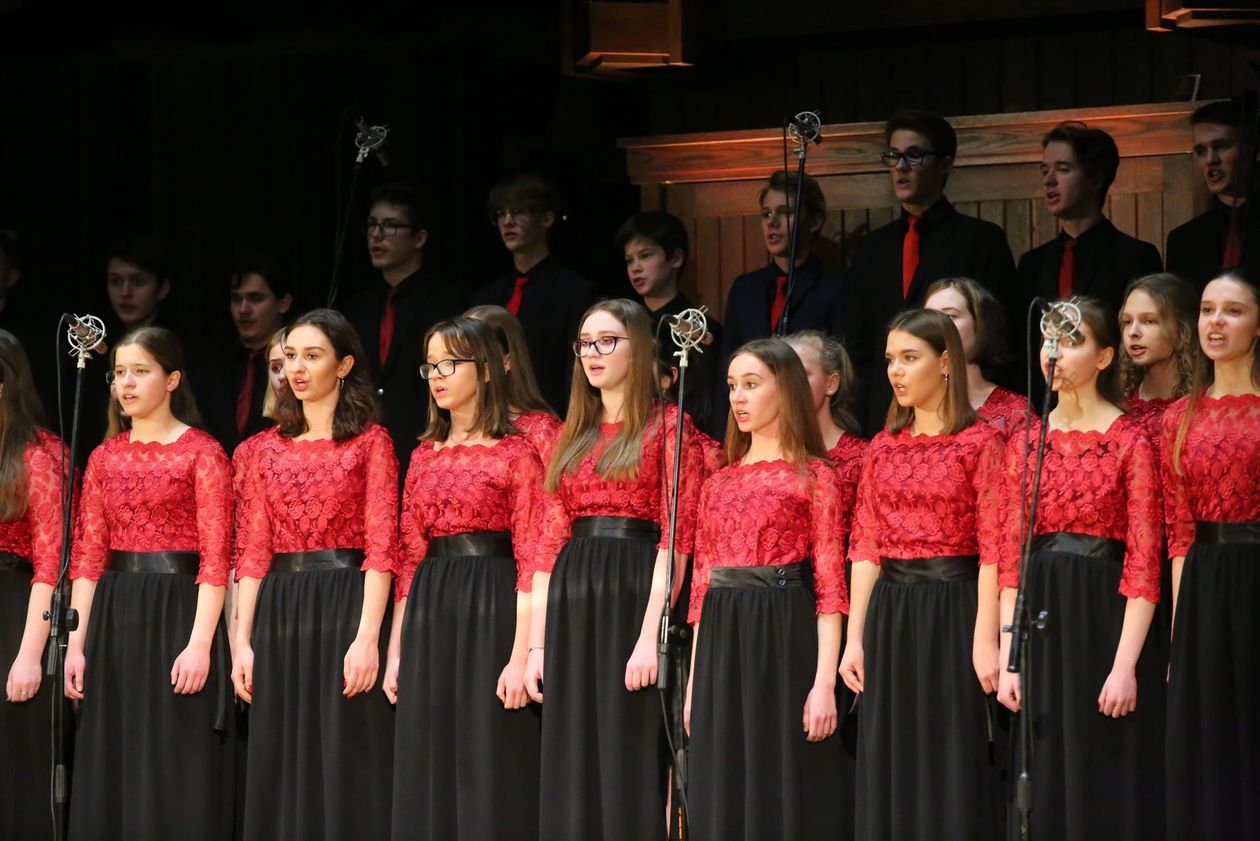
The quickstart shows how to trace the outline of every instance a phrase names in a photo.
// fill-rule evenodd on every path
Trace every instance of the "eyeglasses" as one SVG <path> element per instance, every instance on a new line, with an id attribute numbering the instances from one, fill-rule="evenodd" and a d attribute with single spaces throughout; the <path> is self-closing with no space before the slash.
<path id="1" fill-rule="evenodd" d="M 478 361 L 470 358 L 448 358 L 440 361 L 434 364 L 424 363 L 419 366 L 419 371 L 421 378 L 427 381 L 435 376 L 448 377 L 454 375 L 458 363 L 470 363 Z"/>
<path id="2" fill-rule="evenodd" d="M 517 219 L 537 212 L 532 208 L 497 208 L 489 211 L 488 216 L 491 225 L 496 225 L 502 220 L 510 218 Z"/>
<path id="3" fill-rule="evenodd" d="M 934 151 L 911 148 L 904 152 L 891 150 L 881 153 L 880 160 L 887 168 L 896 168 L 903 160 L 909 167 L 915 167 L 923 165 L 927 157 L 937 155 Z"/>
<path id="4" fill-rule="evenodd" d="M 786 208 L 777 208 L 773 209 L 765 208 L 760 211 L 760 217 L 764 220 L 772 222 L 778 219 L 787 219 L 793 217 L 795 213 L 794 209 Z"/>
<path id="5" fill-rule="evenodd" d="M 391 237 L 401 229 L 415 229 L 416 226 L 394 219 L 377 220 L 373 218 L 369 218 L 363 223 L 362 228 L 363 233 L 368 236 L 372 235 L 374 231 L 379 231 L 383 237 Z"/>
<path id="6" fill-rule="evenodd" d="M 608 355 L 614 352 L 619 341 L 628 341 L 628 337 L 610 336 L 602 336 L 592 340 L 579 340 L 574 342 L 572 346 L 574 354 L 579 357 L 587 355 L 592 348 L 597 355 Z"/>

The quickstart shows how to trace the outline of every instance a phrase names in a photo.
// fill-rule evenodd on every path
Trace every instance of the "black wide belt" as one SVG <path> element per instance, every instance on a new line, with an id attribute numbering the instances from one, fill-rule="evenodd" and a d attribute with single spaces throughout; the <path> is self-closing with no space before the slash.
<path id="1" fill-rule="evenodd" d="M 269 572 L 312 572 L 351 568 L 358 569 L 365 559 L 365 552 L 361 549 L 336 548 L 299 552 L 290 552 L 274 553 Z"/>
<path id="2" fill-rule="evenodd" d="M 789 564 L 742 567 L 713 567 L 710 572 L 710 588 L 813 588 L 808 566 L 804 561 Z"/>
<path id="3" fill-rule="evenodd" d="M 1260 521 L 1238 522 L 1210 522 L 1198 521 L 1196 525 L 1195 542 L 1207 544 L 1260 544 Z"/>
<path id="4" fill-rule="evenodd" d="M 575 518 L 571 532 L 572 538 L 601 537 L 639 539 L 650 540 L 655 543 L 660 537 L 660 529 L 654 521 L 628 517 L 592 516 Z"/>
<path id="5" fill-rule="evenodd" d="M 110 551 L 106 570 L 124 573 L 149 573 L 195 575 L 200 571 L 200 555 L 196 552 L 179 551 L 159 552 L 136 552 Z"/>
<path id="6" fill-rule="evenodd" d="M 925 558 L 903 559 L 881 558 L 880 578 L 891 583 L 902 584 L 940 583 L 977 580 L 979 572 L 979 555 L 956 555 Z"/>
<path id="7" fill-rule="evenodd" d="M 514 557 L 511 533 L 507 531 L 482 531 L 432 538 L 428 543 L 427 558 L 445 557 L 497 557 L 510 558 Z"/>
<path id="8" fill-rule="evenodd" d="M 1032 550 L 1068 553 L 1118 563 L 1123 563 L 1126 545 L 1122 540 L 1068 532 L 1053 532 L 1035 536 L 1032 542 Z"/>
<path id="9" fill-rule="evenodd" d="M 0 568 L 16 570 L 17 571 L 33 571 L 33 566 L 32 561 L 15 553 L 7 552 L 0 552 Z"/>

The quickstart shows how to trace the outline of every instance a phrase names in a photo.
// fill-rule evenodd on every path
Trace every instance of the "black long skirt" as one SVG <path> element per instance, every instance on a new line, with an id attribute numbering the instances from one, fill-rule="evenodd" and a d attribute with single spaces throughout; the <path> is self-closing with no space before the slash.
<path id="1" fill-rule="evenodd" d="M 539 779 L 540 710 L 537 705 L 506 711 L 495 693 L 498 677 L 511 656 L 516 624 L 516 564 L 511 557 L 462 556 L 428 558 L 421 564 L 412 586 L 403 623 L 393 778 L 393 838 L 399 840 L 536 839 Z"/>
<path id="2" fill-rule="evenodd" d="M 389 837 L 394 720 L 393 709 L 380 687 L 380 677 L 372 689 L 351 699 L 344 698 L 344 657 L 357 633 L 362 609 L 364 575 L 356 566 L 315 571 L 289 572 L 271 571 L 264 577 L 259 591 L 252 640 L 255 659 L 246 786 L 244 838 L 265 841 L 276 839 L 380 841 Z M 380 638 L 380 661 L 382 673 L 386 660 L 390 619 L 387 609 Z"/>
<path id="3" fill-rule="evenodd" d="M 1124 620 L 1127 598 L 1117 592 L 1122 572 L 1121 561 L 1059 551 L 1036 550 L 1029 560 L 1026 598 L 1034 615 L 1044 609 L 1048 614 L 1046 628 L 1030 637 L 1029 692 L 1025 697 L 1026 711 L 1033 716 L 1031 831 L 1034 838 L 1112 841 L 1155 841 L 1164 837 L 1163 740 L 1165 705 L 1164 671 L 1158 656 L 1158 631 L 1153 622 L 1137 666 L 1137 705 L 1135 711 L 1115 720 L 1098 712 L 1097 699 L 1111 671 Z"/>
<path id="4" fill-rule="evenodd" d="M 864 631 L 865 683 L 860 706 L 856 793 L 856 838 L 866 841 L 985 841 L 1000 837 L 1001 808 L 990 736 L 991 708 L 975 676 L 972 657 L 977 601 L 976 579 L 944 582 L 891 583 L 883 573 L 873 587 Z"/>
<path id="5" fill-rule="evenodd" d="M 36 696 L 23 702 L 11 703 L 0 696 L 0 838 L 38 840 L 52 838 L 51 802 L 51 703 L 62 703 L 63 696 L 47 677 L 43 676 Z M 32 573 L 31 567 L 20 568 L 0 563 L 0 673 L 6 676 L 21 646 L 30 596 Z"/>
<path id="6" fill-rule="evenodd" d="M 625 667 L 639 636 L 649 595 L 656 553 L 655 540 L 642 537 L 573 537 L 559 555 L 550 581 L 545 642 L 545 678 L 541 748 L 540 837 L 549 841 L 632 841 L 665 837 L 666 758 L 662 706 L 655 686 L 631 693 L 625 688 Z"/>
<path id="7" fill-rule="evenodd" d="M 693 838 L 718 841 L 774 839 L 835 840 L 853 820 L 853 813 L 841 811 L 841 743 L 838 733 L 818 743 L 807 742 L 802 725 L 803 709 L 816 675 L 818 642 L 814 598 L 807 588 L 714 587 L 706 594 L 697 648 L 692 703 L 690 752 L 689 823 Z"/>
<path id="8" fill-rule="evenodd" d="M 1260 544 L 1209 545 L 1196 542 L 1191 547 L 1184 562 L 1172 644 L 1167 723 L 1167 797 L 1169 839 L 1260 839 L 1260 619 Z"/>
<path id="9" fill-rule="evenodd" d="M 97 584 L 90 614 L 85 649 L 84 699 L 80 705 L 69 819 L 70 839 L 201 839 L 215 841 L 232 838 L 234 746 L 226 633 L 221 623 L 211 647 L 211 668 L 205 687 L 195 695 L 175 695 L 169 678 L 174 661 L 187 645 L 196 614 L 197 588 L 193 574 L 105 571 Z"/>

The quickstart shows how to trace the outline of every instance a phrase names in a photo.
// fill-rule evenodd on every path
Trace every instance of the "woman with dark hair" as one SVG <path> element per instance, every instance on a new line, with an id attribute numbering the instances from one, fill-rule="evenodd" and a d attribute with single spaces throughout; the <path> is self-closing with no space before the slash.
<path id="1" fill-rule="evenodd" d="M 5 758 L 0 763 L 0 837 L 39 840 L 53 837 L 48 800 L 48 782 L 51 772 L 49 749 L 49 699 L 59 689 L 42 681 L 44 648 L 49 638 L 49 622 L 44 618 L 59 572 L 62 543 L 62 511 L 63 467 L 70 458 L 59 438 L 38 426 L 42 414 L 26 354 L 14 335 L 0 329 L 0 618 L 0 663 L 7 665 L 4 704 L 0 704 L 0 743 Z"/>
<path id="2" fill-rule="evenodd" d="M 1159 273 L 1136 279 L 1128 285 L 1119 318 L 1124 353 L 1118 358 L 1120 385 L 1128 412 L 1143 422 L 1158 446 L 1163 412 L 1172 402 L 1188 393 L 1199 351 L 1195 326 L 1198 297 L 1190 285 L 1175 275 Z"/>
<path id="3" fill-rule="evenodd" d="M 701 464 L 694 429 L 677 407 L 657 403 L 651 321 L 642 305 L 622 298 L 598 303 L 585 313 L 573 349 L 576 356 L 567 418 L 546 474 L 545 487 L 557 496 L 562 508 L 553 507 L 545 532 L 564 545 L 553 567 L 542 557 L 533 584 L 534 599 L 526 682 L 533 699 L 543 702 L 539 681 L 545 676 L 541 757 L 540 838 L 622 839 L 660 838 L 665 805 L 662 707 L 653 686 L 657 678 L 657 629 L 667 594 L 665 590 L 670 496 L 664 491 L 675 457 L 681 458 L 681 482 L 675 562 L 678 582 L 692 545 Z M 674 452 L 674 428 L 686 423 L 683 453 Z"/>
<path id="4" fill-rule="evenodd" d="M 862 694 L 858 734 L 856 838 L 864 840 L 988 841 L 999 837 L 999 791 L 990 758 L 990 712 L 986 695 L 998 689 L 997 539 L 1000 533 L 1000 432 L 979 419 L 968 398 L 965 356 L 959 334 L 949 316 L 930 310 L 912 310 L 893 318 L 887 339 L 888 376 L 894 392 L 886 427 L 869 445 L 860 483 L 849 552 L 852 563 L 851 612 L 840 674 L 851 689 Z"/>
<path id="5" fill-rule="evenodd" d="M 842 342 L 815 329 L 793 333 L 785 339 L 798 355 L 806 373 L 816 420 L 828 455 L 836 467 L 841 486 L 842 505 L 846 511 L 851 510 L 867 442 L 859 434 L 859 424 L 848 408 L 856 387 L 855 370 Z"/>
<path id="6" fill-rule="evenodd" d="M 237 538 L 237 622 L 233 679 L 238 696 L 250 704 L 251 733 L 244 811 L 244 838 L 381 839 L 389 836 L 393 726 L 391 709 L 384 695 L 373 691 L 387 640 L 383 638 L 396 550 L 398 489 L 396 456 L 388 433 L 375 422 L 377 407 L 365 370 L 360 339 L 341 313 L 319 308 L 297 319 L 287 330 L 283 343 L 290 391 L 277 402 L 277 427 L 261 434 L 253 450 L 251 474 L 241 482 L 237 504 L 244 509 Z"/>
<path id="7" fill-rule="evenodd" d="M 1025 595 L 1032 616 L 1045 610 L 1053 620 L 1029 637 L 1029 667 L 1036 691 L 1024 706 L 1019 675 L 1002 670 L 999 692 L 1000 703 L 1034 721 L 1031 766 L 1033 784 L 1032 836 L 1120 841 L 1163 837 L 1162 745 L 1164 664 L 1152 620 L 1160 594 L 1162 527 L 1157 460 L 1142 422 L 1122 413 L 1118 361 L 1119 333 L 1113 311 L 1093 298 L 1074 298 L 1083 318 L 1077 332 L 1059 342 L 1061 355 L 1049 386 L 1059 397 L 1049 422 L 1031 555 L 1026 568 Z M 1006 445 L 1004 499 L 1022 501 L 1009 505 L 999 564 L 1003 623 L 1011 623 L 1020 575 L 1021 540 L 1036 459 L 1035 445 L 1041 422 L 1035 419 L 1026 433 L 1012 436 Z M 1003 635 L 1000 662 L 1008 662 L 1010 635 Z M 1047 372 L 1049 349 L 1040 352 L 1043 375 Z"/>
<path id="8" fill-rule="evenodd" d="M 512 423 L 535 447 L 541 460 L 549 457 L 549 449 L 560 433 L 561 423 L 541 394 L 534 371 L 524 330 L 518 318 L 505 308 L 497 305 L 478 305 L 467 310 L 463 315 L 490 324 L 495 330 L 504 353 L 504 367 L 507 373 L 507 391 Z"/>
<path id="9" fill-rule="evenodd" d="M 113 349 L 110 428 L 122 430 L 92 451 L 84 478 L 70 575 L 73 580 L 72 605 L 79 613 L 79 627 L 71 633 L 65 661 L 65 693 L 80 704 L 69 818 L 71 839 L 189 838 L 223 839 L 232 837 L 232 750 L 227 638 L 221 617 L 230 563 L 232 505 L 230 464 L 218 442 L 195 426 L 199 421 L 179 342 L 171 331 L 149 325 L 128 333 Z"/>
<path id="10" fill-rule="evenodd" d="M 1016 427 L 1024 423 L 1028 405 L 1025 397 L 998 386 L 986 379 L 985 370 L 993 371 L 1002 369 L 1009 361 L 1006 317 L 1002 305 L 989 290 L 972 279 L 959 277 L 936 281 L 928 289 L 924 305 L 926 309 L 940 311 L 949 316 L 958 330 L 966 357 L 967 389 L 970 404 L 980 417 L 1008 435 Z"/>
<path id="11" fill-rule="evenodd" d="M 1260 603 L 1260 414 L 1260 285 L 1240 273 L 1228 272 L 1209 282 L 1201 296 L 1197 332 L 1202 350 L 1190 392 L 1166 410 L 1160 447 L 1165 488 L 1169 554 L 1172 558 L 1174 615 L 1167 717 L 1167 801 L 1169 838 L 1253 838 L 1260 828 L 1260 714 L 1260 628 L 1255 607 Z"/>
<path id="12" fill-rule="evenodd" d="M 401 513 L 401 557 L 389 657 L 382 687 L 397 707 L 393 786 L 393 837 L 417 839 L 537 838 L 539 709 L 530 707 L 523 676 L 527 654 L 532 580 L 539 543 L 533 536 L 537 508 L 542 504 L 542 465 L 530 442 L 513 428 L 508 401 L 509 386 L 495 329 L 476 319 L 461 317 L 435 324 L 425 335 L 426 359 L 419 372 L 430 389 L 429 426 L 410 460 Z M 554 542 L 542 547 L 553 559 L 560 546 Z"/>
<path id="13" fill-rule="evenodd" d="M 737 350 L 728 367 L 729 415 L 727 426 L 728 464 L 705 482 L 700 503 L 690 621 L 694 625 L 692 671 L 686 706 L 691 742 L 690 826 L 697 839 L 771 838 L 832 839 L 853 816 L 839 810 L 840 768 L 836 688 L 842 613 L 847 603 L 842 554 L 850 510 L 842 509 L 837 481 L 814 418 L 813 402 L 803 367 L 790 345 L 778 338 L 751 341 Z"/>

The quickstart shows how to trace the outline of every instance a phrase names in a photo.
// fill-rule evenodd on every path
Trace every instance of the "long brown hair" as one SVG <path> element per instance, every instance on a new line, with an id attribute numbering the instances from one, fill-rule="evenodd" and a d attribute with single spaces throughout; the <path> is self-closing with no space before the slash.
<path id="1" fill-rule="evenodd" d="M 426 352 L 433 337 L 440 336 L 447 350 L 462 358 L 473 359 L 477 374 L 477 413 L 473 429 L 480 434 L 497 439 L 517 431 L 509 419 L 508 376 L 501 363 L 502 357 L 501 348 L 495 329 L 489 323 L 468 317 L 457 317 L 436 324 L 425 333 L 423 345 Z M 450 411 L 439 407 L 430 390 L 428 401 L 429 423 L 420 438 L 427 441 L 445 442 L 451 433 Z"/>
<path id="2" fill-rule="evenodd" d="M 938 311 L 917 309 L 903 312 L 894 317 L 887 328 L 889 334 L 895 331 L 906 332 L 927 343 L 938 357 L 948 354 L 948 376 L 942 408 L 943 434 L 956 434 L 976 422 L 977 416 L 969 401 L 966 371 L 966 360 L 960 336 L 951 318 Z M 914 407 L 902 407 L 893 396 L 887 418 L 887 430 L 892 434 L 897 434 L 912 424 L 915 416 Z"/>
<path id="3" fill-rule="evenodd" d="M 835 374 L 839 376 L 839 387 L 829 400 L 829 412 L 834 423 L 848 434 L 860 435 L 860 425 L 848 407 L 853 398 L 857 382 L 854 366 L 849 355 L 840 340 L 819 330 L 812 329 L 795 332 L 785 338 L 792 347 L 810 346 L 817 351 L 824 373 L 828 376 Z"/>
<path id="4" fill-rule="evenodd" d="M 333 441 L 344 442 L 364 432 L 377 418 L 379 410 L 376 398 L 367 376 L 366 358 L 361 341 L 356 331 L 342 314 L 333 309 L 319 308 L 304 314 L 294 321 L 285 331 L 285 341 L 294 329 L 301 326 L 311 326 L 321 331 L 332 347 L 334 357 L 338 363 L 348 356 L 356 361 L 341 383 L 333 418 Z M 291 390 L 277 401 L 275 415 L 281 436 L 291 438 L 296 437 L 308 431 L 309 427 L 300 401 Z"/>
<path id="5" fill-rule="evenodd" d="M 611 480 L 627 480 L 637 476 L 643 437 L 653 413 L 657 384 L 654 377 L 654 346 L 650 316 L 641 304 L 627 299 L 612 299 L 595 304 L 583 314 L 580 325 L 596 312 L 607 312 L 625 327 L 631 355 L 627 380 L 624 387 L 623 420 L 621 428 L 597 461 L 596 473 Z M 546 475 L 546 489 L 555 491 L 562 475 L 573 472 L 594 447 L 598 439 L 603 408 L 600 393 L 587 379 L 580 359 L 575 359 L 567 415 Z"/>
<path id="6" fill-rule="evenodd" d="M 24 455 L 27 447 L 37 439 L 36 429 L 42 417 L 40 402 L 34 390 L 29 362 L 21 343 L 12 333 L 0 329 L 0 451 L 0 522 L 10 522 L 24 515 L 28 507 L 27 473 Z"/>
<path id="7" fill-rule="evenodd" d="M 114 367 L 119 348 L 136 345 L 144 350 L 167 376 L 177 371 L 181 374 L 179 382 L 169 395 L 171 413 L 179 421 L 191 427 L 201 427 L 203 422 L 198 409 L 185 363 L 183 348 L 176 334 L 167 328 L 151 325 L 134 329 L 125 335 L 112 350 L 110 360 L 111 372 Z M 111 386 L 111 393 L 106 440 L 132 427 L 131 419 L 122 411 L 121 405 Z"/>
<path id="8" fill-rule="evenodd" d="M 1124 395 L 1121 383 L 1119 357 L 1123 355 L 1120 348 L 1120 338 L 1118 318 L 1110 306 L 1098 299 L 1086 296 L 1075 296 L 1069 300 L 1080 310 L 1082 323 L 1089 327 L 1099 350 L 1109 348 L 1113 350 L 1112 360 L 1107 367 L 1097 373 L 1096 388 L 1100 397 L 1118 408 L 1123 407 Z"/>
<path id="9" fill-rule="evenodd" d="M 544 412 L 555 417 L 554 410 L 541 394 L 537 381 L 523 328 L 518 318 L 505 308 L 497 305 L 479 305 L 468 309 L 463 315 L 489 324 L 496 332 L 510 366 L 507 376 L 508 400 L 510 407 L 521 412 Z"/>
<path id="10" fill-rule="evenodd" d="M 1134 291 L 1144 291 L 1155 303 L 1159 320 L 1166 331 L 1175 338 L 1172 355 L 1177 369 L 1177 380 L 1172 396 L 1176 398 L 1185 395 L 1189 390 L 1199 352 L 1197 329 L 1197 307 L 1199 299 L 1191 285 L 1176 275 L 1162 272 L 1148 275 L 1131 281 L 1126 288 L 1122 300 L 1122 307 Z M 1121 353 L 1119 366 L 1122 391 L 1126 399 L 1136 395 L 1147 369 L 1134 363 L 1126 353 Z"/>
<path id="11" fill-rule="evenodd" d="M 731 360 L 745 354 L 753 356 L 763 363 L 775 378 L 779 394 L 779 415 L 778 420 L 782 458 L 800 467 L 804 466 L 808 458 L 828 458 L 813 406 L 807 375 L 798 355 L 787 341 L 777 338 L 766 338 L 747 342 L 732 354 Z M 733 408 L 728 412 L 725 446 L 728 464 L 735 464 L 747 454 L 751 440 L 751 434 L 738 429 Z"/>
<path id="12" fill-rule="evenodd" d="M 973 357 L 967 361 L 989 369 L 999 368 L 1007 363 L 1009 357 L 1006 314 L 1002 305 L 991 291 L 973 279 L 964 277 L 956 277 L 938 280 L 929 286 L 924 297 L 925 301 L 940 290 L 955 289 L 963 297 L 972 319 L 976 338 Z"/>
<path id="13" fill-rule="evenodd" d="M 1204 353 L 1200 353 L 1197 359 L 1194 374 L 1188 396 L 1188 402 L 1175 438 L 1172 455 L 1172 463 L 1179 476 L 1182 472 L 1181 457 L 1187 435 L 1200 400 L 1214 381 L 1214 363 Z M 1253 303 L 1260 307 L 1260 285 L 1240 272 L 1234 271 L 1226 271 L 1212 280 L 1230 280 L 1241 284 L 1252 292 Z M 1260 387 L 1260 354 L 1253 342 L 1252 351 L 1251 381 L 1254 387 Z"/>

